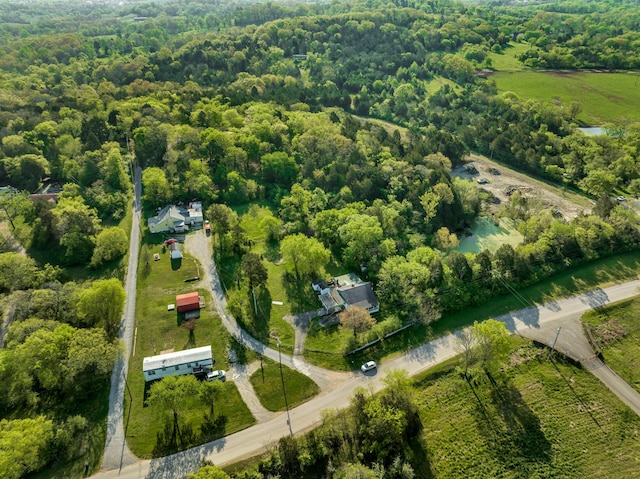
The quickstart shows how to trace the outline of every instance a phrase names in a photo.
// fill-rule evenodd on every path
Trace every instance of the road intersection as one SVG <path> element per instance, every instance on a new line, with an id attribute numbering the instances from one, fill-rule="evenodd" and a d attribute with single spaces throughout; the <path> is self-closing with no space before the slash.
<path id="1" fill-rule="evenodd" d="M 179 478 L 197 470 L 203 459 L 219 465 L 230 464 L 263 452 L 271 445 L 290 433 L 300 434 L 318 425 L 322 420 L 322 410 L 343 408 L 349 404 L 350 399 L 358 388 L 364 388 L 373 392 L 380 390 L 389 371 L 403 369 L 413 376 L 458 354 L 456 339 L 458 331 L 433 340 L 402 355 L 381 363 L 374 374 L 344 373 L 329 371 L 310 364 L 299 356 L 282 355 L 283 363 L 313 378 L 322 389 L 319 395 L 290 411 L 290 424 L 285 413 L 267 415 L 254 426 L 209 443 L 166 457 L 149 460 L 137 460 L 126 446 L 122 417 L 126 368 L 131 347 L 131 337 L 135 307 L 135 272 L 132 281 L 129 275 L 126 282 L 128 298 L 120 334 L 127 345 L 125 358 L 116 365 L 112 381 L 106 448 L 101 471 L 93 476 L 100 479 Z M 593 308 L 636 296 L 640 287 L 640 279 L 532 307 L 495 318 L 505 323 L 509 331 L 549 345 L 580 362 L 593 361 L 593 353 L 581 330 L 579 317 L 585 312 Z M 226 302 L 211 254 L 209 239 L 202 230 L 188 236 L 187 249 L 200 259 L 204 270 L 203 281 L 210 286 L 217 311 L 229 332 L 246 346 L 274 360 L 278 361 L 278 351 L 266 346 L 244 332 L 226 310 Z M 608 387 L 636 412 L 640 415 L 640 395 L 603 364 L 591 371 Z M 139 228 L 139 191 L 136 191 L 133 229 Z M 138 244 L 133 247 L 133 235 L 129 274 L 135 271 L 134 255 L 137 261 Z M 140 183 L 137 175 L 136 190 Z"/>

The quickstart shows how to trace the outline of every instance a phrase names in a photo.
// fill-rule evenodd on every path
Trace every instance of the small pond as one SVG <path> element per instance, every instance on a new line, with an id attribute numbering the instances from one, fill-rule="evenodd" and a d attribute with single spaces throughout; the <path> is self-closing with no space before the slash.
<path id="1" fill-rule="evenodd" d="M 589 136 L 593 136 L 605 134 L 605 132 L 603 128 L 599 127 L 580 127 L 582 128 L 577 128 L 584 133 Z"/>
<path id="2" fill-rule="evenodd" d="M 501 218 L 498 225 L 495 224 L 493 218 L 484 216 L 477 218 L 471 230 L 470 236 L 460 238 L 459 246 L 455 249 L 462 253 L 472 252 L 477 253 L 487 249 L 494 253 L 502 244 L 508 243 L 515 247 L 523 241 L 523 236 L 515 227 L 511 219 Z"/>

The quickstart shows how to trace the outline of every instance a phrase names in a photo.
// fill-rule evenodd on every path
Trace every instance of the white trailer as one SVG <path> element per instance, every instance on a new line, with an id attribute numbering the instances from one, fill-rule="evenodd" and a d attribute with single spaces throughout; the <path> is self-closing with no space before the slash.
<path id="1" fill-rule="evenodd" d="M 146 382 L 155 380 L 170 376 L 175 376 L 193 374 L 195 370 L 211 370 L 213 365 L 212 351 L 210 345 L 202 347 L 196 348 L 164 354 L 144 358 L 143 363 L 143 371 Z"/>

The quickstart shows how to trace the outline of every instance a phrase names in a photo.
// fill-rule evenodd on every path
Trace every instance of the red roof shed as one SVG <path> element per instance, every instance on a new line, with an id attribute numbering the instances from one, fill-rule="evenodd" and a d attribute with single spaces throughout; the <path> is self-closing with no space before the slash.
<path id="1" fill-rule="evenodd" d="M 178 312 L 185 312 L 200 309 L 199 297 L 197 292 L 188 293 L 176 296 L 176 304 Z"/>

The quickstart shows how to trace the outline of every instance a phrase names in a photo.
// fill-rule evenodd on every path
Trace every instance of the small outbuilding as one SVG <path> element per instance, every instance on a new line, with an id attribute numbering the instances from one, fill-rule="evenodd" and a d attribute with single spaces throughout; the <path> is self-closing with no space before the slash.
<path id="1" fill-rule="evenodd" d="M 180 249 L 180 245 L 177 241 L 173 243 L 169 244 L 168 247 L 170 251 L 170 259 L 174 260 L 178 259 L 182 259 L 183 257 L 182 253 Z"/>
<path id="2" fill-rule="evenodd" d="M 143 358 L 143 371 L 146 382 L 156 380 L 165 377 L 192 374 L 198 371 L 207 370 L 211 370 L 213 365 L 213 361 L 211 345 L 180 351 Z"/>
<path id="3" fill-rule="evenodd" d="M 200 301 L 199 297 L 198 292 L 193 292 L 189 293 L 183 294 L 176 296 L 176 303 L 178 313 L 182 313 L 190 311 L 199 310 L 200 308 Z"/>

